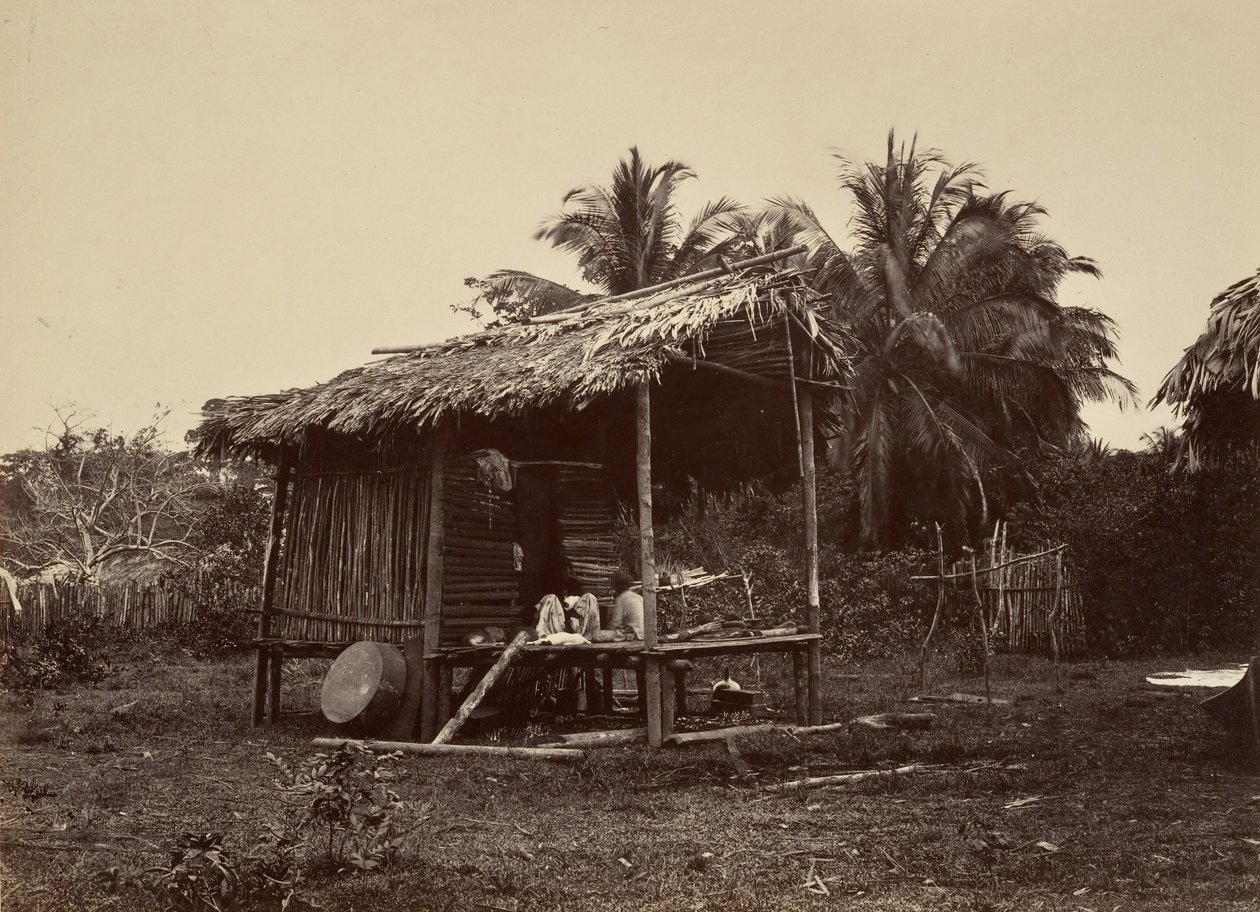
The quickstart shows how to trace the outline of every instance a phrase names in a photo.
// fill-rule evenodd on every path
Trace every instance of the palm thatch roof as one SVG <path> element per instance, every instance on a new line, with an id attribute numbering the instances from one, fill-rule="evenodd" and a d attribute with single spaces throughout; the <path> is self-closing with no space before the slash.
<path id="1" fill-rule="evenodd" d="M 1206 459 L 1255 453 L 1260 433 L 1260 270 L 1254 275 L 1232 285 L 1213 300 L 1207 326 L 1165 378 L 1152 403 L 1168 402 L 1185 419 L 1182 449 L 1179 459 L 1193 468 Z"/>
<path id="2" fill-rule="evenodd" d="M 767 327 L 789 321 L 812 346 L 813 380 L 829 382 L 841 381 L 849 371 L 841 330 L 808 304 L 810 293 L 796 273 L 765 271 L 755 274 L 733 274 L 631 300 L 614 298 L 589 304 L 579 310 L 501 326 L 402 353 L 346 371 L 318 386 L 263 395 L 212 400 L 203 407 L 204 419 L 195 432 L 199 452 L 269 455 L 279 447 L 300 445 L 318 431 L 379 442 L 400 431 L 424 431 L 450 415 L 478 415 L 492 419 L 556 405 L 575 407 L 647 380 L 658 380 L 671 360 L 706 360 L 706 342 L 721 328 L 722 352 L 730 351 L 731 327 L 737 327 L 751 348 L 767 335 Z M 744 358 L 739 369 L 775 377 L 786 369 L 783 363 L 768 364 L 763 372 Z"/>

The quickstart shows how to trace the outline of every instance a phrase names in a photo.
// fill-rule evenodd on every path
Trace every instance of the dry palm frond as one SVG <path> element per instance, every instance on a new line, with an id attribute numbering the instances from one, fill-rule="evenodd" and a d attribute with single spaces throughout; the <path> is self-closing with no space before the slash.
<path id="1" fill-rule="evenodd" d="M 1260 270 L 1256 274 L 1233 285 L 1213 300 L 1206 328 L 1165 378 L 1151 404 L 1167 402 L 1186 419 L 1179 460 L 1194 468 L 1204 459 L 1254 453 L 1260 438 Z"/>

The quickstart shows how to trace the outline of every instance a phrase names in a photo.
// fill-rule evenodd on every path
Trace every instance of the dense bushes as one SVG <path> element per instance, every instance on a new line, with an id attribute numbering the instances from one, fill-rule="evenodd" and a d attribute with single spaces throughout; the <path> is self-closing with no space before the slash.
<path id="1" fill-rule="evenodd" d="M 925 629 L 935 602 L 926 587 L 909 582 L 909 577 L 933 559 L 927 552 L 906 549 L 860 555 L 847 550 L 856 537 L 849 515 L 850 491 L 839 477 L 827 473 L 819 477 L 820 595 L 825 652 L 845 658 L 881 657 L 895 654 L 914 644 Z M 658 570 L 665 572 L 703 566 L 711 570 L 744 571 L 750 575 L 757 614 L 770 621 L 791 616 L 802 621 L 806 598 L 803 582 L 803 549 L 800 499 L 796 488 L 780 494 L 759 487 L 723 501 L 709 500 L 699 520 L 695 504 L 658 528 L 656 542 Z M 688 592 L 688 622 L 723 616 L 746 616 L 746 598 L 738 581 Z M 663 627 L 677 627 L 683 622 L 681 599 L 671 595 L 658 601 L 658 617 Z M 632 530 L 627 530 L 621 554 L 627 566 L 634 566 L 636 549 Z"/>
<path id="2" fill-rule="evenodd" d="M 4 658 L 2 681 L 4 688 L 14 690 L 30 690 L 56 687 L 74 683 L 96 683 L 108 675 L 107 648 L 125 635 L 124 631 L 106 624 L 92 616 L 65 617 L 52 623 L 39 636 L 32 636 L 18 630 L 13 631 Z"/>
<path id="3" fill-rule="evenodd" d="M 1067 542 L 1082 585 L 1090 646 L 1116 656 L 1155 649 L 1186 650 L 1235 647 L 1260 642 L 1260 469 L 1254 466 L 1171 474 L 1165 454 L 1120 452 L 1084 463 L 1066 458 L 1040 467 L 1041 501 L 1014 510 L 1010 528 L 1013 543 Z"/>

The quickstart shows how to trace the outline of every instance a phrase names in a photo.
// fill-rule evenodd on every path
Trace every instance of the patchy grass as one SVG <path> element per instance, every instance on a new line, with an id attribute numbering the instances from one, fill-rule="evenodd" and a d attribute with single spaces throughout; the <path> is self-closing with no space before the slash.
<path id="1" fill-rule="evenodd" d="M 395 786 L 407 805 L 398 822 L 407 835 L 399 861 L 385 870 L 349 875 L 315 869 L 297 896 L 322 909 L 665 909 L 780 910 L 839 904 L 858 910 L 1253 909 L 1259 890 L 1260 790 L 1255 759 L 1202 717 L 1194 691 L 1148 687 L 1144 675 L 1184 662 L 1084 662 L 1066 667 L 1060 695 L 1048 662 L 1000 656 L 993 689 L 1007 706 L 931 706 L 939 721 L 931 731 L 834 733 L 799 739 L 777 733 L 743 738 L 733 753 L 720 745 L 651 752 L 636 748 L 603 748 L 577 764 L 404 757 Z M 222 832 L 227 849 L 240 854 L 253 844 L 267 823 L 290 815 L 264 752 L 298 759 L 314 752 L 308 739 L 326 731 L 317 716 L 293 714 L 275 728 L 250 730 L 245 713 L 252 673 L 251 661 L 139 655 L 113 662 L 111 676 L 94 686 L 1 698 L 0 905 L 7 910 L 161 909 L 162 897 L 136 886 L 183 832 Z M 856 666 L 826 663 L 828 720 L 909 707 L 915 663 L 909 660 Z M 930 764 L 928 771 L 779 796 L 761 786 L 798 777 L 907 764 Z M 286 679 L 286 710 L 311 709 L 322 666 L 297 662 Z M 502 744 L 550 740 L 555 728 L 535 722 L 492 732 Z M 941 660 L 930 690 L 982 692 L 981 681 L 951 677 Z M 764 660 L 760 680 L 782 701 L 789 678 L 776 663 Z M 751 682 L 759 669 L 740 664 L 732 673 Z"/>

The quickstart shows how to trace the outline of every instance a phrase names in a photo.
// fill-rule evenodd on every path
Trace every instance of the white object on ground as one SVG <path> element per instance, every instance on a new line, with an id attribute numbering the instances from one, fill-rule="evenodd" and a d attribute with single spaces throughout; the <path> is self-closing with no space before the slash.
<path id="1" fill-rule="evenodd" d="M 1215 688 L 1230 688 L 1243 678 L 1248 667 L 1246 663 L 1230 667 L 1211 669 L 1189 669 L 1179 672 L 1161 672 L 1146 677 L 1147 683 L 1164 686 L 1181 686 Z"/>

